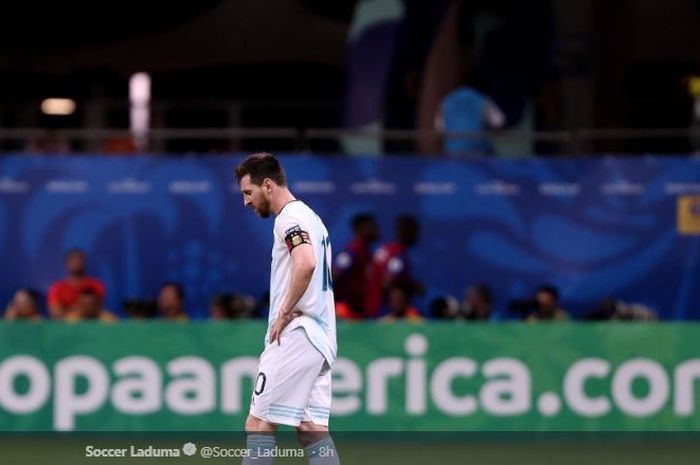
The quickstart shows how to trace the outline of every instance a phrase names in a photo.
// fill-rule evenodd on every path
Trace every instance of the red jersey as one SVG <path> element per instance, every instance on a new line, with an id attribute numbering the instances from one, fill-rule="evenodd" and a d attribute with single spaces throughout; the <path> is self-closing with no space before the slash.
<path id="1" fill-rule="evenodd" d="M 369 267 L 367 281 L 365 307 L 368 316 L 376 316 L 381 309 L 384 303 L 387 288 L 392 284 L 403 282 L 412 282 L 407 248 L 397 242 L 391 242 L 380 247 L 374 255 L 372 262 Z"/>
<path id="2" fill-rule="evenodd" d="M 70 309 L 77 303 L 80 293 L 85 289 L 91 290 L 102 300 L 104 300 L 105 294 L 105 285 L 100 281 L 91 277 L 83 277 L 80 281 L 76 282 L 68 278 L 58 281 L 51 285 L 47 298 L 49 307 L 58 306 L 65 309 Z"/>
<path id="3" fill-rule="evenodd" d="M 364 315 L 365 291 L 368 267 L 372 260 L 372 256 L 370 245 L 360 237 L 356 237 L 340 252 L 333 262 L 333 288 L 336 301 L 346 303 L 351 311 L 357 317 L 361 317 Z"/>

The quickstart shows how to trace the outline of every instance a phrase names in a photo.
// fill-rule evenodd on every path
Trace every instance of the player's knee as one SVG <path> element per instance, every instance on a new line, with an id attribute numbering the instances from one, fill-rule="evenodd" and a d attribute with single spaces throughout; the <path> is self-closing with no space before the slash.
<path id="1" fill-rule="evenodd" d="M 245 429 L 246 433 L 250 433 L 263 432 L 261 433 L 270 432 L 274 432 L 276 429 L 275 425 L 274 425 L 256 417 L 249 415 L 245 422 Z"/>
<path id="2" fill-rule="evenodd" d="M 329 434 L 328 427 L 315 424 L 311 422 L 302 422 L 296 429 L 298 442 L 303 446 L 307 446 L 316 443 Z"/>

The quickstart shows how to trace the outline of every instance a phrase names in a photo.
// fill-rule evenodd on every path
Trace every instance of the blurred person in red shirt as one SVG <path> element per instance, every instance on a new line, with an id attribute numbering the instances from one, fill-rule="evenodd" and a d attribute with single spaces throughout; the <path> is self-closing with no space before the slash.
<path id="1" fill-rule="evenodd" d="M 377 316 L 380 310 L 385 303 L 388 289 L 393 286 L 400 286 L 407 290 L 411 295 L 424 293 L 424 286 L 413 277 L 409 258 L 409 249 L 418 242 L 419 234 L 419 224 L 415 217 L 408 215 L 401 215 L 396 219 L 395 232 L 395 240 L 384 245 L 377 250 L 368 269 L 365 306 L 366 316 L 373 317 Z"/>
<path id="2" fill-rule="evenodd" d="M 86 255 L 81 249 L 71 249 L 65 256 L 65 264 L 68 275 L 67 277 L 52 284 L 49 290 L 48 299 L 49 314 L 51 318 L 56 319 L 64 318 L 68 313 L 77 310 L 77 306 L 80 294 L 85 290 L 90 290 L 94 292 L 102 302 L 105 297 L 105 287 L 103 283 L 97 279 L 87 275 L 86 270 Z"/>
<path id="3" fill-rule="evenodd" d="M 367 212 L 353 217 L 351 223 L 354 234 L 353 238 L 337 256 L 333 263 L 333 285 L 336 302 L 337 317 L 348 319 L 360 319 L 364 317 L 366 283 L 368 268 L 372 261 L 372 245 L 379 238 L 379 228 L 375 217 Z"/>

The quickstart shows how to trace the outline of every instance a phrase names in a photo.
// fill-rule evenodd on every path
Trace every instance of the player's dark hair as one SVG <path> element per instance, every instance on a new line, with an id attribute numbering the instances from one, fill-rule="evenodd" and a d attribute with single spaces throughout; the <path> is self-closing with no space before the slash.
<path id="1" fill-rule="evenodd" d="M 261 152 L 249 156 L 239 164 L 235 171 L 236 178 L 239 184 L 242 178 L 246 175 L 250 175 L 250 179 L 252 183 L 259 186 L 267 177 L 280 186 L 286 186 L 286 174 L 278 159 L 269 153 Z"/>

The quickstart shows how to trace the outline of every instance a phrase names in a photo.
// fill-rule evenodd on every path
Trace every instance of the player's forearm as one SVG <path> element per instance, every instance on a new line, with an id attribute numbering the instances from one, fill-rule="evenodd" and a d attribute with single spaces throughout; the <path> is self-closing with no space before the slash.
<path id="1" fill-rule="evenodd" d="M 289 289 L 282 303 L 282 305 L 279 311 L 281 315 L 289 315 L 294 309 L 308 287 L 312 277 L 315 267 L 301 263 L 300 265 L 292 267 Z"/>

